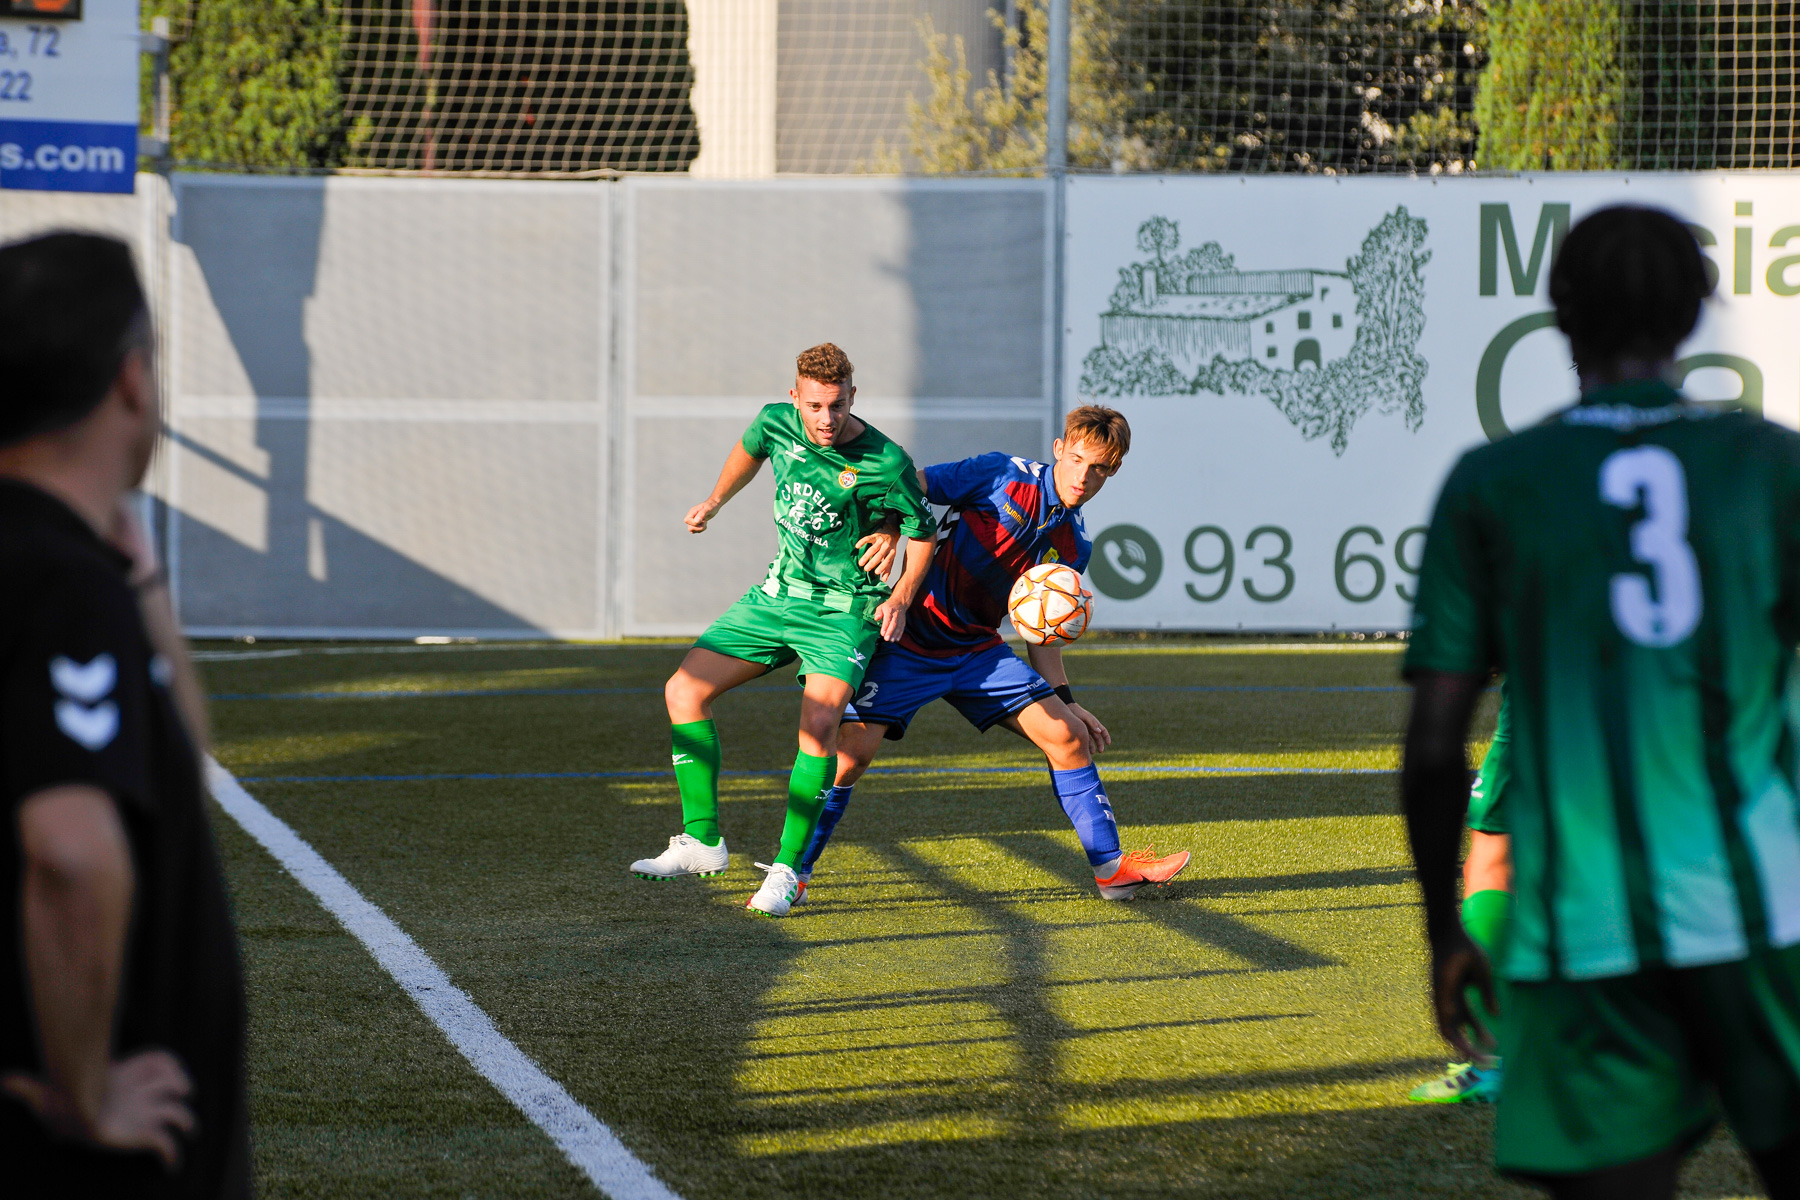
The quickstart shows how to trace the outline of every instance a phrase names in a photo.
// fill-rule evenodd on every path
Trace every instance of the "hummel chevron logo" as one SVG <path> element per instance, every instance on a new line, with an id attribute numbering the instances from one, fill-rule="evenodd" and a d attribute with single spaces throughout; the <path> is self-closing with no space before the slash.
<path id="1" fill-rule="evenodd" d="M 117 661 L 109 654 L 100 654 L 86 664 L 79 664 L 62 655 L 50 661 L 49 668 L 53 688 L 63 697 L 54 703 L 53 714 L 58 728 L 73 741 L 90 751 L 101 750 L 116 737 L 119 726 L 119 710 L 117 704 L 105 699 L 117 683 Z"/>
<path id="2" fill-rule="evenodd" d="M 57 726 L 66 735 L 89 751 L 99 751 L 111 742 L 117 734 L 119 725 L 119 712 L 115 702 L 107 701 L 90 708 L 69 700 L 62 700 L 55 703 L 54 714 Z"/>
<path id="3" fill-rule="evenodd" d="M 89 704 L 99 701 L 111 692 L 117 680 L 116 662 L 113 655 L 102 653 L 86 664 L 77 664 L 68 657 L 60 656 L 52 660 L 49 668 L 53 685 L 58 693 L 68 698 Z"/>

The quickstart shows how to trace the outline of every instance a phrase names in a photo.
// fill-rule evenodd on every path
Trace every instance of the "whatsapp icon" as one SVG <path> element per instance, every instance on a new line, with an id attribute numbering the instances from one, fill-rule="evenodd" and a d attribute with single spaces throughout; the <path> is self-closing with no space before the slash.
<path id="1" fill-rule="evenodd" d="M 1121 524 L 1108 527 L 1095 538 L 1088 568 L 1089 575 L 1100 592 L 1110 598 L 1124 600 L 1135 599 L 1150 592 L 1160 578 L 1163 562 L 1160 546 L 1149 532 L 1135 525 Z"/>

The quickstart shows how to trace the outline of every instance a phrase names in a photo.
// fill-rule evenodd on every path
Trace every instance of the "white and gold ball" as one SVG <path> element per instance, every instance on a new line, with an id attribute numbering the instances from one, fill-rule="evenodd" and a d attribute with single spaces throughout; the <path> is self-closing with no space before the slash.
<path id="1" fill-rule="evenodd" d="M 1089 624 L 1091 594 L 1082 588 L 1080 575 L 1065 563 L 1044 563 L 1030 568 L 1015 581 L 1009 596 L 1008 611 L 1015 628 L 1027 642 L 1040 645 L 1054 645 L 1072 642 L 1081 636 Z"/>

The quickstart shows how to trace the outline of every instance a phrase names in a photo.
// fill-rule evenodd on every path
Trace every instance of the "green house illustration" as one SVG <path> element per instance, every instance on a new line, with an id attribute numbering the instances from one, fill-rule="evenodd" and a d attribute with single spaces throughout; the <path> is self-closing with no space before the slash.
<path id="1" fill-rule="evenodd" d="M 1429 365 L 1417 350 L 1423 330 L 1427 224 L 1400 206 L 1379 221 L 1340 271 L 1315 268 L 1239 270 L 1232 255 L 1211 240 L 1176 258 L 1181 236 L 1176 221 L 1157 215 L 1139 225 L 1135 244 L 1148 258 L 1119 268 L 1119 280 L 1100 318 L 1099 341 L 1083 359 L 1079 390 L 1088 397 L 1214 395 L 1258 398 L 1271 404 L 1307 439 L 1323 438 L 1341 456 L 1359 419 L 1368 412 L 1397 413 L 1416 432 L 1424 419 L 1423 381 Z"/>
<path id="2" fill-rule="evenodd" d="M 1193 376 L 1219 356 L 1228 361 L 1253 360 L 1273 368 L 1313 370 L 1350 352 L 1357 326 L 1355 290 L 1347 273 L 1308 269 L 1291 270 L 1186 272 L 1148 263 L 1132 267 L 1139 287 L 1125 309 L 1101 315 L 1101 344 L 1133 356 L 1154 348 L 1186 376 Z"/>

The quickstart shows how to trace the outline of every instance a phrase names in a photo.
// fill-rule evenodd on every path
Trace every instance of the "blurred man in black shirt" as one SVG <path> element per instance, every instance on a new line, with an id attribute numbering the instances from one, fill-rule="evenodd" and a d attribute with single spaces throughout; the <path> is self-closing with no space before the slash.
<path id="1" fill-rule="evenodd" d="M 236 941 L 203 800 L 204 707 L 149 542 L 126 497 L 142 479 L 161 428 L 148 310 L 125 244 L 93 235 L 54 234 L 0 249 L 0 1194 L 239 1197 L 250 1194 L 249 1134 L 244 1079 L 245 1008 Z"/>

